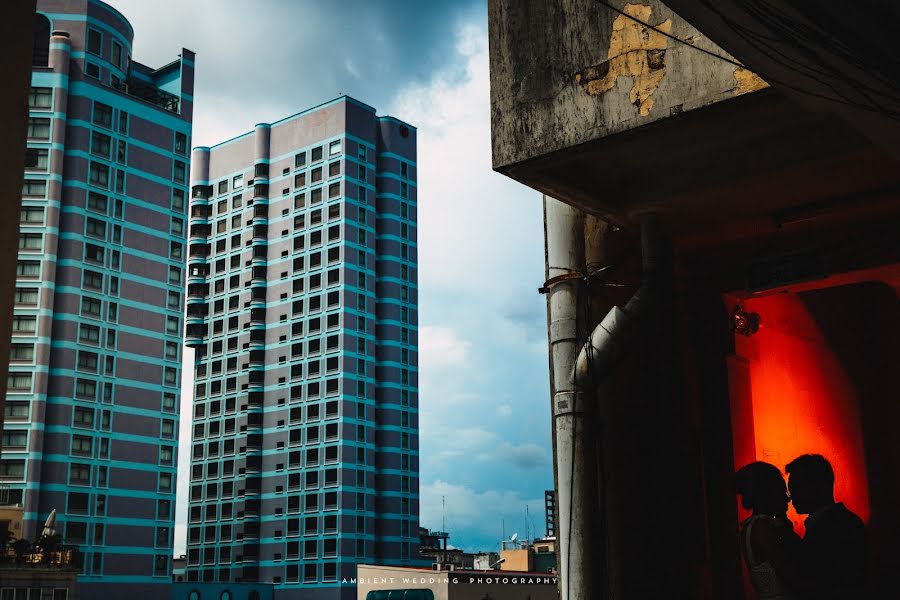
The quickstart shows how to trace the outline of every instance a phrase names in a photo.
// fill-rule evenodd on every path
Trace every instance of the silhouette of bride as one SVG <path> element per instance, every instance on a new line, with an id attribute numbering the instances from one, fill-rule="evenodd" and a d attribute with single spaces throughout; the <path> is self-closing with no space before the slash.
<path id="1" fill-rule="evenodd" d="M 766 462 L 753 462 L 739 469 L 736 474 L 736 491 L 741 497 L 742 505 L 752 512 L 751 516 L 741 523 L 741 546 L 757 600 L 794 600 L 798 597 L 791 590 L 798 581 L 797 560 L 801 542 L 786 514 L 789 500 L 784 479 L 778 468 Z"/>

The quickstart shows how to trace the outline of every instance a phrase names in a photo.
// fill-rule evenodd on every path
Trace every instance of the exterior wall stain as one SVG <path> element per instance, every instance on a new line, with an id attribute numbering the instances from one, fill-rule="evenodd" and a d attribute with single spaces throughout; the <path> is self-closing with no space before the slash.
<path id="1" fill-rule="evenodd" d="M 739 95 L 750 92 L 769 87 L 769 84 L 763 80 L 760 76 L 746 69 L 736 68 L 734 72 L 735 86 L 733 90 L 734 95 Z"/>
<path id="2" fill-rule="evenodd" d="M 638 108 L 641 116 L 647 116 L 653 105 L 653 95 L 666 73 L 665 57 L 669 39 L 664 35 L 620 14 L 613 22 L 608 59 L 602 63 L 585 69 L 575 74 L 575 79 L 591 96 L 598 96 L 612 90 L 620 77 L 632 77 L 633 85 L 629 93 L 629 101 Z M 653 9 L 648 5 L 626 4 L 623 10 L 626 14 L 648 23 Z M 670 33 L 672 26 L 672 18 L 655 25 L 659 31 Z"/>

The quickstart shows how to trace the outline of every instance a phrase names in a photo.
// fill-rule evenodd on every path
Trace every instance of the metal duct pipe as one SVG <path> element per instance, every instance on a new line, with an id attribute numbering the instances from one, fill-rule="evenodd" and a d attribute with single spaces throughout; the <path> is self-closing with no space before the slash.
<path id="1" fill-rule="evenodd" d="M 585 238 L 594 246 L 602 242 L 601 227 L 576 209 L 554 199 L 545 197 L 546 254 L 548 283 L 544 286 L 549 295 L 549 340 L 554 393 L 553 405 L 556 452 L 560 600 L 593 600 L 610 583 L 597 576 L 597 570 L 607 568 L 593 560 L 598 541 L 593 538 L 598 484 L 595 471 L 595 439 L 586 433 L 590 424 L 586 418 L 588 394 L 603 393 L 599 387 L 623 353 L 631 333 L 647 311 L 658 284 L 663 245 L 657 220 L 652 214 L 642 220 L 642 284 L 624 307 L 613 307 L 594 330 L 583 345 L 579 342 L 577 319 L 579 286 L 583 285 L 586 257 Z M 597 248 L 591 248 L 591 256 L 597 255 Z"/>
<path id="2" fill-rule="evenodd" d="M 586 500 L 596 489 L 585 456 L 590 446 L 585 435 L 585 394 L 576 389 L 572 375 L 579 348 L 579 333 L 577 329 L 577 316 L 579 287 L 583 285 L 585 220 L 582 212 L 553 198 L 544 197 L 547 256 L 547 285 L 549 296 L 548 333 L 554 392 L 553 405 L 557 476 L 557 535 L 559 552 L 560 600 L 592 600 L 594 582 L 591 576 L 590 541 L 592 503 Z"/>
<path id="3" fill-rule="evenodd" d="M 616 361 L 621 357 L 632 331 L 646 312 L 659 283 L 659 270 L 664 259 L 662 255 L 664 248 L 657 218 L 652 214 L 648 214 L 643 217 L 641 230 L 642 240 L 642 284 L 624 307 L 614 306 L 590 335 L 578 355 L 572 376 L 576 387 L 581 390 L 591 390 L 599 384 L 607 377 Z"/>

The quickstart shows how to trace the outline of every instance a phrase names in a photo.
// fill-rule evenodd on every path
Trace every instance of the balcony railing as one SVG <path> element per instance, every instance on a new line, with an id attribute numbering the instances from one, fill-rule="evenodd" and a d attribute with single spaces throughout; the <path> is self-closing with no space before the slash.
<path id="1" fill-rule="evenodd" d="M 151 84 L 133 78 L 125 82 L 113 82 L 112 87 L 127 94 L 141 99 L 157 106 L 171 112 L 178 113 L 180 98 L 170 93 L 164 91 Z"/>
<path id="2" fill-rule="evenodd" d="M 60 545 L 49 551 L 44 551 L 39 548 L 30 548 L 26 551 L 18 554 L 11 548 L 7 549 L 6 553 L 0 553 L 0 566 L 7 566 L 11 565 L 17 568 L 48 568 L 62 570 L 77 570 L 79 549 L 75 546 Z"/>

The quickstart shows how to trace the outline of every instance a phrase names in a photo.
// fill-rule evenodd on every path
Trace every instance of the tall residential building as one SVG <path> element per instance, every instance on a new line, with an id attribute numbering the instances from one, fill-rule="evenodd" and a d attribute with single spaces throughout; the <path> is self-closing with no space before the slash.
<path id="1" fill-rule="evenodd" d="M 29 101 L 28 146 L 21 215 L 10 366 L 7 388 L 0 481 L 8 493 L 7 502 L 24 505 L 23 538 L 36 539 L 51 512 L 56 510 L 56 527 L 66 543 L 80 545 L 83 566 L 79 585 L 83 597 L 126 597 L 116 586 L 129 584 L 128 597 L 157 597 L 152 584 L 169 582 L 174 511 L 186 225 L 194 56 L 185 49 L 177 60 L 157 70 L 131 60 L 133 28 L 119 12 L 98 0 L 39 0 Z"/>
<path id="2" fill-rule="evenodd" d="M 416 186 L 416 136 L 412 127 L 345 96 L 209 148 L 194 148 L 188 260 L 187 344 L 196 348 L 194 417 L 187 552 L 188 580 L 274 582 L 282 593 L 309 588 L 310 598 L 356 597 L 352 586 L 340 586 L 341 579 L 355 577 L 356 563 L 409 563 L 418 552 L 418 438 Z"/>

